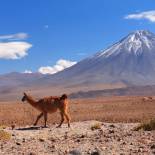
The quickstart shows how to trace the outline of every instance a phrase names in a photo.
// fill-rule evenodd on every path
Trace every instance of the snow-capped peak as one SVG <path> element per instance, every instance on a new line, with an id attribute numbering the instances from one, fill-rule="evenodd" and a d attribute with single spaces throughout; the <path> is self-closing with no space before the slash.
<path id="1" fill-rule="evenodd" d="M 138 49 L 142 47 L 142 45 L 144 45 L 149 49 L 151 49 L 152 45 L 152 42 L 154 45 L 155 41 L 155 37 L 154 34 L 151 33 L 151 32 L 143 30 L 138 30 L 140 31 L 136 31 L 130 34 L 129 35 L 124 41 L 125 43 L 129 48 L 128 48 L 130 52 L 133 47 L 134 52 L 137 52 Z"/>
<path id="2" fill-rule="evenodd" d="M 109 48 L 105 50 L 98 53 L 97 56 L 100 57 L 100 56 L 104 57 L 108 57 L 112 55 L 117 55 L 124 52 L 131 53 L 137 55 L 138 55 L 144 52 L 155 52 L 153 49 L 155 49 L 155 35 L 152 33 L 148 31 L 144 30 L 138 30 L 136 31 L 131 33 L 126 37 Z"/>

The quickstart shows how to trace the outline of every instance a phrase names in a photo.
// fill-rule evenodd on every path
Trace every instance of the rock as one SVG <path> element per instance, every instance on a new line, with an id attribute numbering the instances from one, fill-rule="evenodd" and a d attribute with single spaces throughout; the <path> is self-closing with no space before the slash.
<path id="1" fill-rule="evenodd" d="M 56 142 L 56 139 L 52 138 L 48 139 L 52 142 Z"/>
<path id="2" fill-rule="evenodd" d="M 100 155 L 102 154 L 98 151 L 94 151 L 90 154 L 93 155 Z"/>
<path id="3" fill-rule="evenodd" d="M 29 155 L 38 155 L 36 153 L 32 152 L 30 152 Z"/>
<path id="4" fill-rule="evenodd" d="M 56 146 L 55 145 L 51 145 L 47 147 L 51 150 L 49 151 L 54 150 L 56 149 Z"/>
<path id="5" fill-rule="evenodd" d="M 108 142 L 109 142 L 109 139 L 106 139 L 103 141 Z"/>
<path id="6" fill-rule="evenodd" d="M 142 149 L 140 148 L 139 147 L 138 152 L 142 152 Z"/>
<path id="7" fill-rule="evenodd" d="M 100 137 L 96 136 L 98 137 L 95 137 L 96 140 L 100 139 Z"/>
<path id="8" fill-rule="evenodd" d="M 110 126 L 108 127 L 115 128 L 115 125 L 111 124 L 112 125 L 108 125 Z"/>
<path id="9" fill-rule="evenodd" d="M 154 145 L 150 145 L 152 146 L 149 148 L 154 149 L 155 149 L 155 144 L 152 144 Z"/>
<path id="10" fill-rule="evenodd" d="M 55 149 L 57 147 L 54 145 L 52 145 L 51 148 Z"/>
<path id="11" fill-rule="evenodd" d="M 42 138 L 39 138 L 40 143 L 41 142 L 44 142 L 46 140 Z"/>
<path id="12" fill-rule="evenodd" d="M 130 133 L 128 133 L 127 136 L 132 136 L 132 134 Z"/>
<path id="13" fill-rule="evenodd" d="M 114 130 L 109 130 L 109 134 L 115 133 L 114 132 Z"/>
<path id="14" fill-rule="evenodd" d="M 80 139 L 78 139 L 75 141 L 79 143 L 80 141 Z"/>
<path id="15" fill-rule="evenodd" d="M 99 129 L 100 136 L 101 135 L 105 134 L 104 133 L 103 129 Z"/>
<path id="16" fill-rule="evenodd" d="M 21 143 L 17 142 L 16 141 L 16 145 L 21 145 Z"/>
<path id="17" fill-rule="evenodd" d="M 119 139 L 118 137 L 117 141 L 121 141 L 120 137 Z"/>
<path id="18" fill-rule="evenodd" d="M 23 142 L 25 142 L 26 141 L 24 137 L 22 141 Z"/>
<path id="19" fill-rule="evenodd" d="M 122 145 L 126 145 L 126 142 L 123 142 Z"/>
<path id="20" fill-rule="evenodd" d="M 85 138 L 85 135 L 81 135 L 80 138 Z"/>
<path id="21" fill-rule="evenodd" d="M 73 150 L 69 152 L 69 155 L 81 155 L 83 154 L 79 151 L 77 150 Z"/>
<path id="22" fill-rule="evenodd" d="M 68 137 L 68 132 L 65 132 L 64 139 L 67 139 Z"/>

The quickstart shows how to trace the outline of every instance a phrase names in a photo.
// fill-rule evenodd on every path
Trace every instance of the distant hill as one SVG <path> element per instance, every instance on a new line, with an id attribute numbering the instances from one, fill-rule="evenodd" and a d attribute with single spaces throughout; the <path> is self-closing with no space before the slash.
<path id="1" fill-rule="evenodd" d="M 136 86 L 124 88 L 112 89 L 99 90 L 89 91 L 82 91 L 74 93 L 72 93 L 70 94 L 70 98 L 94 98 L 98 97 L 115 96 L 150 96 L 148 95 L 154 96 L 155 94 L 155 85 L 151 86 Z"/>

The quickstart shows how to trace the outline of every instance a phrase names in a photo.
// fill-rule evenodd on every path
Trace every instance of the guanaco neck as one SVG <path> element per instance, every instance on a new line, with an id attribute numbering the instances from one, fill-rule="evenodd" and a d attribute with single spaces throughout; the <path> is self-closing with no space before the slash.
<path id="1" fill-rule="evenodd" d="M 35 107 L 36 106 L 36 102 L 32 97 L 28 96 L 27 97 L 26 99 L 29 104 Z"/>

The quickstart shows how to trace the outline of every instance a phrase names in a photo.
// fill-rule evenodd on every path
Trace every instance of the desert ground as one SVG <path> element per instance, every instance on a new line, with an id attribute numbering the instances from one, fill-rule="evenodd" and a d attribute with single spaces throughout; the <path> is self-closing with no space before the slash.
<path id="1" fill-rule="evenodd" d="M 48 115 L 48 128 L 42 128 L 43 120 L 40 121 L 37 127 L 32 126 L 39 112 L 32 107 L 27 103 L 22 103 L 21 101 L 3 102 L 0 103 L 0 132 L 4 131 L 3 137 L 0 137 L 0 155 L 48 155 L 48 154 L 55 155 L 85 155 L 89 154 L 94 155 L 130 155 L 134 154 L 145 155 L 151 155 L 155 154 L 155 131 L 133 131 L 139 124 L 147 121 L 155 117 L 155 102 L 154 97 L 149 98 L 140 96 L 126 96 L 118 97 L 114 96 L 110 97 L 79 99 L 69 99 L 69 111 L 71 118 L 71 128 L 68 128 L 66 123 L 60 128 L 56 128 L 56 127 L 60 120 L 59 112 Z M 11 128 L 12 125 L 16 125 L 14 129 Z M 5 131 L 7 135 L 5 137 Z"/>
<path id="2" fill-rule="evenodd" d="M 112 96 L 114 97 L 91 98 L 93 99 L 70 99 L 69 102 L 69 112 L 71 117 L 71 121 L 73 122 L 91 120 L 96 120 L 104 122 L 111 122 L 109 123 L 120 122 L 125 123 L 144 122 L 149 120 L 155 117 L 155 100 L 153 99 L 144 99 L 146 98 L 141 96 L 139 97 L 124 96 L 120 97 Z M 0 102 L 0 124 L 9 126 L 10 125 L 15 124 L 19 126 L 20 125 L 32 125 L 36 118 L 39 113 L 37 110 L 32 107 L 27 102 L 23 103 L 19 100 L 20 101 L 8 102 Z M 56 113 L 50 114 L 48 116 L 48 123 L 49 125 L 57 123 L 60 121 L 60 115 L 58 110 Z M 42 121 L 40 121 L 40 126 L 42 123 Z"/>

